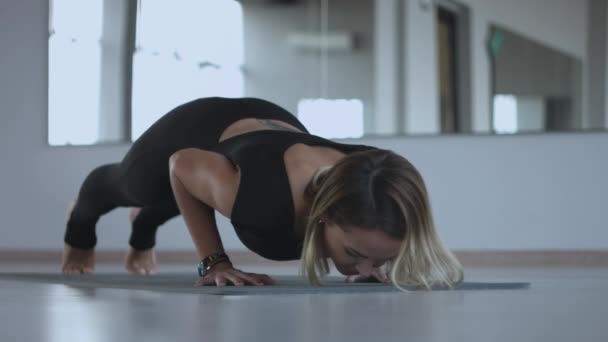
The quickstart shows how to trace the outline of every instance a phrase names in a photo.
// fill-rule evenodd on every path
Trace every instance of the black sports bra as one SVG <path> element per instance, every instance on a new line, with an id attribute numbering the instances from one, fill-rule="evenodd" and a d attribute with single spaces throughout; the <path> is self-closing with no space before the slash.
<path id="1" fill-rule="evenodd" d="M 311 146 L 326 146 L 347 154 L 376 148 L 370 146 L 342 144 L 306 133 L 276 130 L 260 130 L 239 135 L 220 142 L 213 150 L 225 156 L 241 169 L 241 178 L 230 220 L 239 238 L 247 248 L 265 258 L 273 260 L 292 260 L 301 258 L 302 239 L 296 236 L 294 230 L 295 210 L 288 177 L 284 161 L 284 153 L 292 145 L 299 143 Z"/>

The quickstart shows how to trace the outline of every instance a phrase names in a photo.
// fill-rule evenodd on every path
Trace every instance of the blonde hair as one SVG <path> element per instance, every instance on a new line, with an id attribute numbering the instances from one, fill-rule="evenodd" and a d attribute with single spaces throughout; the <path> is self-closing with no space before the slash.
<path id="1" fill-rule="evenodd" d="M 319 221 L 324 217 L 339 225 L 349 225 L 369 230 L 380 229 L 391 237 L 403 240 L 398 256 L 384 265 L 383 270 L 388 271 L 392 284 L 402 290 L 406 290 L 406 286 L 422 287 L 428 290 L 435 284 L 451 287 L 463 281 L 463 267 L 454 255 L 444 246 L 439 238 L 434 226 L 428 193 L 421 175 L 409 161 L 389 150 L 374 149 L 347 155 L 332 167 L 321 169 L 308 185 L 305 194 L 312 203 L 305 231 L 301 260 L 302 270 L 308 277 L 311 284 L 320 285 L 319 277 L 325 275 L 330 271 L 323 250 L 323 233 L 324 225 Z"/>

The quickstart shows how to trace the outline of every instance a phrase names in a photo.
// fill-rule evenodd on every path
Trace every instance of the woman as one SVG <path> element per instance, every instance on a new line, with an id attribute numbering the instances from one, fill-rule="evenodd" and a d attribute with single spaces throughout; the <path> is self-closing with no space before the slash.
<path id="1" fill-rule="evenodd" d="M 427 192 L 421 176 L 408 161 L 392 152 L 368 146 L 340 144 L 310 134 L 296 118 L 281 107 L 260 99 L 204 98 L 181 105 L 162 117 L 135 142 L 121 163 L 104 165 L 93 170 L 84 181 L 76 201 L 68 213 L 63 269 L 66 274 L 91 273 L 94 268 L 95 225 L 100 216 L 119 206 L 142 208 L 132 212 L 132 231 L 126 269 L 132 272 L 146 274 L 155 272 L 154 246 L 157 227 L 181 213 L 200 257 L 198 285 L 262 285 L 275 283 L 269 276 L 243 272 L 234 268 L 224 251 L 214 218 L 214 210 L 229 218 L 244 245 L 261 256 L 273 260 L 301 259 L 303 268 L 312 284 L 319 285 L 319 276 L 328 273 L 327 258 L 351 281 L 370 280 L 389 281 L 401 289 L 403 285 L 421 285 L 427 288 L 436 283 L 450 286 L 463 280 L 462 267 L 450 251 L 443 247 L 434 228 Z"/>

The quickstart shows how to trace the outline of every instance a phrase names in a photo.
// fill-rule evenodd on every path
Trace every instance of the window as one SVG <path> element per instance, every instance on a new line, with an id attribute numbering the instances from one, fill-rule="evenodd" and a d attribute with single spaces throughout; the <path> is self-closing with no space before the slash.
<path id="1" fill-rule="evenodd" d="M 517 100 L 515 96 L 511 95 L 495 95 L 493 102 L 493 110 L 494 114 L 493 127 L 495 133 L 500 134 L 505 134 L 516 133 L 518 129 L 518 115 Z"/>
<path id="2" fill-rule="evenodd" d="M 100 97 L 101 51 L 100 40 L 102 32 L 102 0 L 52 0 L 50 4 L 49 75 L 49 112 L 48 141 L 50 145 L 75 145 L 96 143 L 99 139 L 100 131 Z"/>
<path id="3" fill-rule="evenodd" d="M 340 99 L 336 100 L 322 99 L 303 99 L 298 104 L 297 114 L 298 118 L 309 130 L 311 134 L 317 135 L 328 139 L 337 138 L 358 138 L 363 136 L 363 128 L 364 124 L 363 113 L 363 104 L 361 100 L 356 99 L 348 100 Z"/>
<path id="4" fill-rule="evenodd" d="M 178 105 L 198 98 L 211 96 L 240 97 L 244 95 L 244 83 L 242 69 L 244 57 L 243 24 L 242 8 L 238 2 L 230 0 L 219 1 L 181 0 L 164 1 L 140 0 L 136 38 L 136 50 L 133 63 L 132 140 L 136 139 L 158 118 Z"/>
<path id="5" fill-rule="evenodd" d="M 50 0 L 49 53 L 49 111 L 48 140 L 50 145 L 79 145 L 134 140 L 164 113 L 185 102 L 202 97 L 214 96 L 239 97 L 245 95 L 242 68 L 244 58 L 243 15 L 240 4 L 233 0 L 215 0 L 211 1 L 189 0 L 158 1 L 141 0 L 137 2 L 117 0 Z"/>

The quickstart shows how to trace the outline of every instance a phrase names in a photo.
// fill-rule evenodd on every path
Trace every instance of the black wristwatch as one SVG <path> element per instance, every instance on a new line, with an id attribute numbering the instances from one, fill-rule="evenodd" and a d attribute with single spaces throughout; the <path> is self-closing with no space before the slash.
<path id="1" fill-rule="evenodd" d="M 201 261 L 197 266 L 198 273 L 200 277 L 204 277 L 209 271 L 212 267 L 219 263 L 223 262 L 230 261 L 229 257 L 223 252 L 219 252 L 210 255 L 201 260 Z"/>

